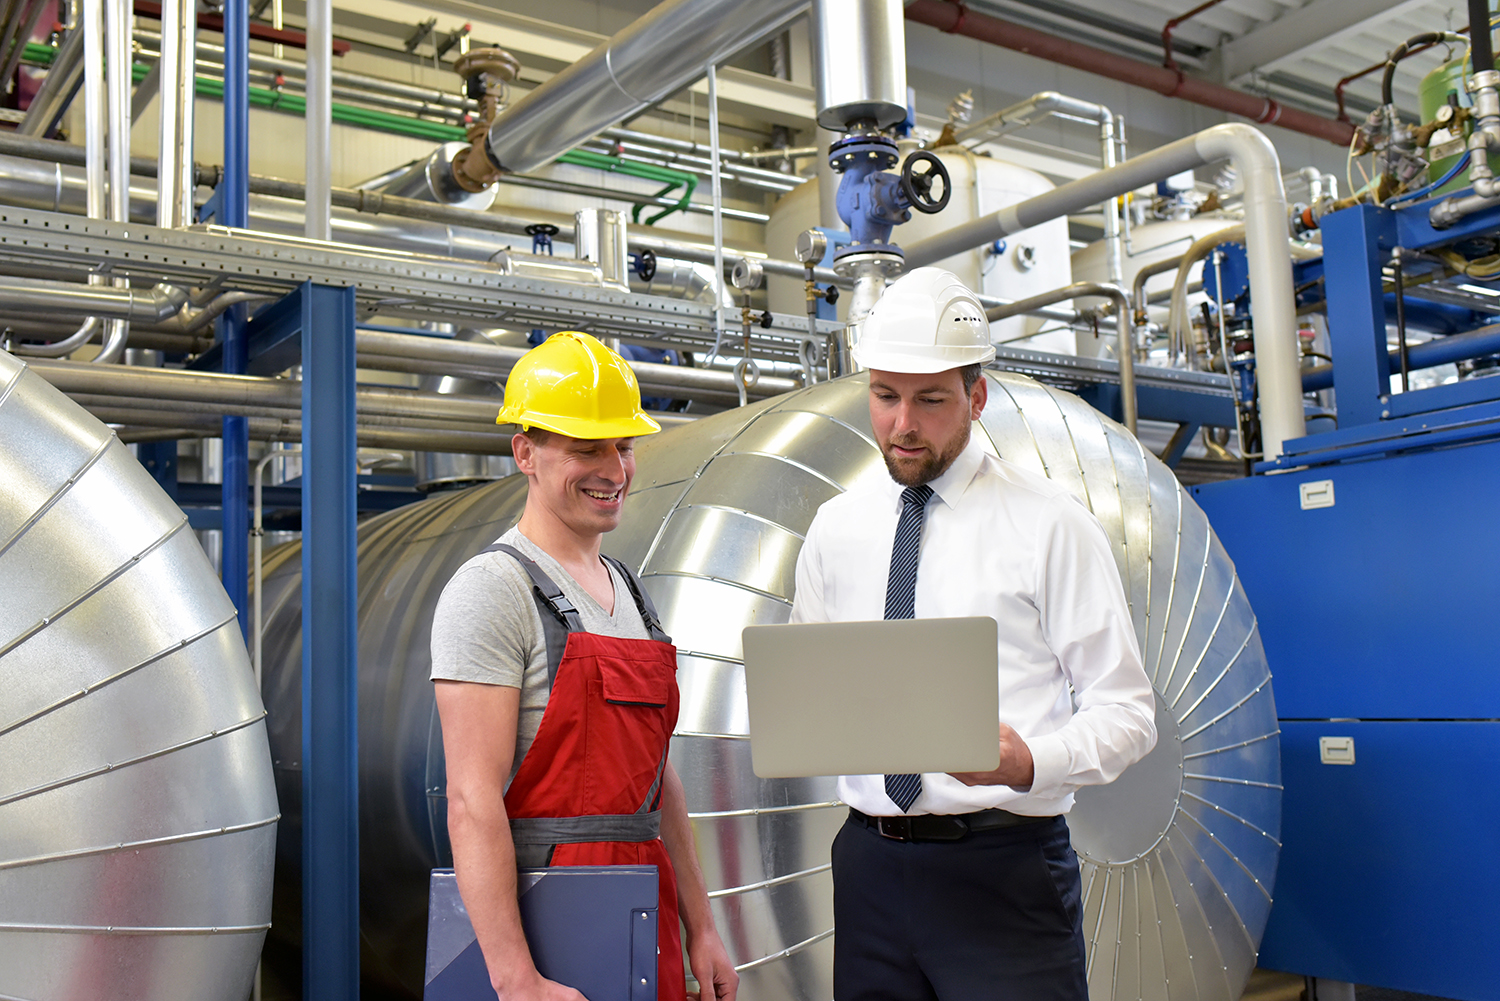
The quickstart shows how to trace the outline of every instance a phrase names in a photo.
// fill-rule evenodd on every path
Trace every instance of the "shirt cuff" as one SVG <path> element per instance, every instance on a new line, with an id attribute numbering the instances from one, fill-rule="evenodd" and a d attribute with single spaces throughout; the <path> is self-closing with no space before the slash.
<path id="1" fill-rule="evenodd" d="M 1053 733 L 1030 738 L 1023 738 L 1033 758 L 1034 778 L 1029 791 L 1031 795 L 1046 798 L 1053 798 L 1059 794 L 1062 786 L 1070 772 L 1071 755 L 1065 742 L 1059 734 Z"/>

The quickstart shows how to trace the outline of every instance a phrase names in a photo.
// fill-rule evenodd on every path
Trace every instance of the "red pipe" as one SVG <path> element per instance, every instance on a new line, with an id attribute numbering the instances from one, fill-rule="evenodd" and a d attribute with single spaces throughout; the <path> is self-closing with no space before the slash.
<path id="1" fill-rule="evenodd" d="M 306 50 L 306 35 L 301 32 L 275 28 L 252 21 L 249 25 L 249 36 L 253 39 L 281 44 Z M 133 9 L 136 15 L 161 20 L 162 4 L 157 0 L 134 0 Z M 198 13 L 197 27 L 222 34 L 224 28 L 224 20 L 222 14 Z M 336 56 L 344 56 L 353 46 L 347 40 L 333 39 L 331 52 Z"/>
<path id="2" fill-rule="evenodd" d="M 1353 125 L 1284 106 L 1276 101 L 1217 85 L 1173 70 L 1146 63 L 979 13 L 951 0 L 913 0 L 905 8 L 905 17 L 948 33 L 959 34 L 1058 63 L 1267 124 L 1272 124 L 1347 147 L 1353 136 Z"/>
<path id="3" fill-rule="evenodd" d="M 1206 0 L 1206 2 L 1183 14 L 1168 20 L 1164 26 L 1161 35 L 1164 53 L 1163 66 L 1175 71 L 1179 69 L 1172 50 L 1172 34 L 1177 26 L 1223 1 L 1221 0 Z"/>

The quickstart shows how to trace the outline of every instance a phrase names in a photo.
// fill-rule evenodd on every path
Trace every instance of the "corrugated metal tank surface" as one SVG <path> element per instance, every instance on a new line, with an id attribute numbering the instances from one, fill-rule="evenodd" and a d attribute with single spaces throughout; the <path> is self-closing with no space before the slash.
<path id="1" fill-rule="evenodd" d="M 1062 482 L 1088 503 L 1110 535 L 1158 698 L 1159 747 L 1113 786 L 1081 793 L 1071 819 L 1082 862 L 1092 998 L 1235 1001 L 1248 977 L 1268 910 L 1279 847 L 1279 755 L 1269 677 L 1254 618 L 1228 559 L 1199 510 L 1168 470 L 1123 430 L 1077 399 L 1020 376 L 991 373 L 990 402 L 978 434 L 1003 457 Z M 723 937 L 742 974 L 742 996 L 757 1001 L 826 1001 L 831 995 L 832 932 L 829 845 L 843 818 L 832 779 L 760 780 L 751 772 L 739 635 L 745 624 L 784 622 L 789 614 L 796 554 L 818 505 L 859 481 L 887 476 L 867 421 L 867 380 L 856 376 L 714 416 L 639 442 L 638 471 L 621 528 L 607 538 L 605 548 L 638 568 L 679 648 L 682 711 L 671 755 L 686 787 L 702 861 Z M 438 593 L 455 568 L 513 524 L 524 505 L 524 480 L 517 477 L 410 506 L 364 523 L 360 538 L 360 734 L 364 928 L 367 976 L 420 996 L 427 868 L 447 858 L 440 740 L 429 682 L 429 624 Z M 293 546 L 278 552 L 268 575 L 267 697 L 282 803 L 299 803 L 299 557 Z M 295 823 L 283 834 L 278 900 L 297 905 Z"/>
<path id="2" fill-rule="evenodd" d="M 0 351 L 0 997 L 38 1001 L 243 1001 L 249 993 L 268 922 L 277 812 L 262 708 L 232 605 L 180 511 L 110 431 L 8 354 Z"/>

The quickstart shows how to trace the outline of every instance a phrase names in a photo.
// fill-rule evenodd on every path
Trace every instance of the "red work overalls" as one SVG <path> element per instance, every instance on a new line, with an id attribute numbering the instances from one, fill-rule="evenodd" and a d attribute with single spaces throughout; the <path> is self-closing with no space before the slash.
<path id="1" fill-rule="evenodd" d="M 685 989 L 675 875 L 660 834 L 660 795 L 670 738 L 678 716 L 677 654 L 634 575 L 621 562 L 605 557 L 625 579 L 652 639 L 620 638 L 585 632 L 575 607 L 536 563 L 511 546 L 498 544 L 486 551 L 502 551 L 518 560 L 531 578 L 548 652 L 550 694 L 538 731 L 504 797 L 521 866 L 655 865 L 659 872 L 658 1001 L 683 1001 Z"/>

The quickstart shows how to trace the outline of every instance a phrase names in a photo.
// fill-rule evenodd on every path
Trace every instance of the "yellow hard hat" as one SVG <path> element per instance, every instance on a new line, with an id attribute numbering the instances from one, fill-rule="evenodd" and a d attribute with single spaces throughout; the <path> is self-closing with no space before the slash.
<path id="1" fill-rule="evenodd" d="M 591 335 L 576 331 L 563 331 L 553 335 L 522 357 L 512 370 L 506 382 L 504 400 L 496 424 L 519 424 L 523 430 L 535 427 L 580 439 L 600 439 L 638 436 L 658 432 L 661 426 L 643 411 L 637 378 L 625 360 Z"/>

